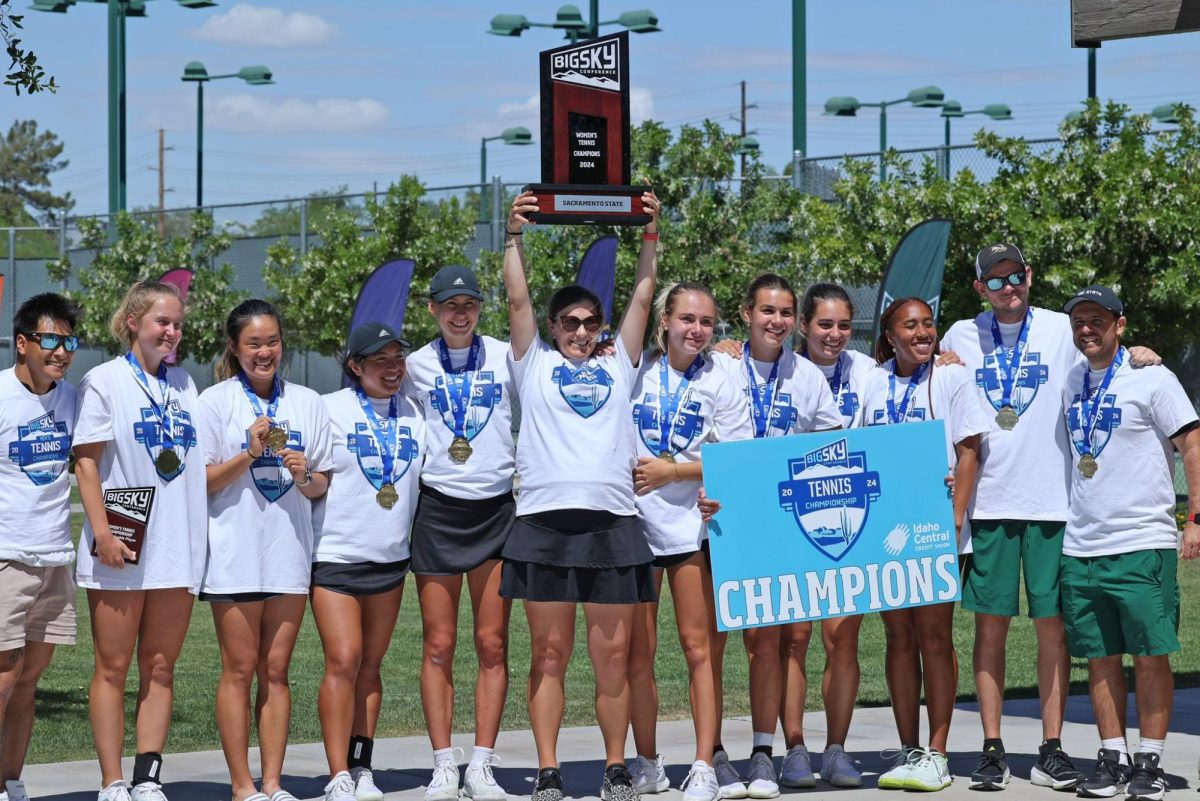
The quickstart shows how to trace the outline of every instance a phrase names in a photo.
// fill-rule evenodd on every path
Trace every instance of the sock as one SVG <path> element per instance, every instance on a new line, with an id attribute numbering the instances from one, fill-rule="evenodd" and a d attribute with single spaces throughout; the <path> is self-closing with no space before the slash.
<path id="1" fill-rule="evenodd" d="M 1005 752 L 1004 746 L 1001 738 L 985 738 L 983 742 L 983 752 L 996 751 L 1003 753 Z"/>
<path id="2" fill-rule="evenodd" d="M 772 746 L 774 739 L 773 733 L 761 732 L 753 731 L 752 750 L 752 754 L 761 752 L 765 753 L 769 756 L 772 756 L 773 750 Z"/>
<path id="3" fill-rule="evenodd" d="M 348 768 L 365 768 L 370 770 L 373 750 L 373 738 L 361 736 L 352 736 L 349 743 L 348 758 Z"/>
<path id="4" fill-rule="evenodd" d="M 773 747 L 769 746 L 752 746 L 751 757 L 758 753 L 765 753 L 769 757 L 773 757 Z"/>
<path id="5" fill-rule="evenodd" d="M 156 783 L 161 784 L 161 773 L 162 757 L 160 753 L 153 752 L 136 753 L 134 764 L 132 783 L 135 786 L 142 783 Z"/>
<path id="6" fill-rule="evenodd" d="M 1041 745 L 1042 750 L 1050 751 L 1061 750 L 1061 738 L 1049 738 L 1044 740 Z"/>
<path id="7" fill-rule="evenodd" d="M 1157 755 L 1161 759 L 1165 744 L 1165 739 L 1152 739 L 1142 737 L 1139 746 L 1139 752 L 1146 753 Z"/>
<path id="8" fill-rule="evenodd" d="M 494 748 L 487 748 L 476 745 L 473 751 L 472 757 L 470 761 L 470 765 L 477 766 L 485 764 L 494 752 Z"/>
<path id="9" fill-rule="evenodd" d="M 433 753 L 435 766 L 446 762 L 454 762 L 454 751 L 453 747 L 448 747 L 443 749 L 435 749 Z"/>
<path id="10" fill-rule="evenodd" d="M 1101 749 L 1114 750 L 1119 752 L 1120 756 L 1118 763 L 1122 765 L 1129 765 L 1130 761 L 1125 737 L 1118 737 L 1120 738 L 1101 739 Z"/>

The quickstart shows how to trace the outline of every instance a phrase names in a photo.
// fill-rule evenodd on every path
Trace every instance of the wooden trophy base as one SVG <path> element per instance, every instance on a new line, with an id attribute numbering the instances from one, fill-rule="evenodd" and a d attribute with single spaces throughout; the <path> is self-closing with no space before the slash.
<path id="1" fill-rule="evenodd" d="M 557 184 L 539 183 L 525 186 L 522 191 L 533 192 L 542 211 L 530 214 L 529 219 L 534 222 L 544 224 L 577 225 L 615 225 L 638 226 L 648 224 L 653 217 L 643 210 L 641 196 L 651 190 L 650 186 L 586 184 Z"/>

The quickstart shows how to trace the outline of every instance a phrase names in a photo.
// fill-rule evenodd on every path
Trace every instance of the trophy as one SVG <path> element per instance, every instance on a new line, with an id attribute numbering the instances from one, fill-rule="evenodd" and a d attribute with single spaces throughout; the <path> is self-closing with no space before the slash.
<path id="1" fill-rule="evenodd" d="M 651 187 L 630 185 L 630 159 L 628 31 L 540 52 L 542 182 L 524 187 L 537 196 L 541 211 L 529 215 L 537 223 L 567 224 L 646 225 L 652 218 L 642 209 L 641 196 Z"/>

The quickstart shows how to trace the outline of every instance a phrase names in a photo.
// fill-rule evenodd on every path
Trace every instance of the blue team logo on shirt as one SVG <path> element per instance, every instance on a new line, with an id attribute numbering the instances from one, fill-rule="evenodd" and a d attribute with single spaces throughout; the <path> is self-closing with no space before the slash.
<path id="1" fill-rule="evenodd" d="M 871 503 L 880 497 L 881 490 L 879 473 L 867 469 L 865 452 L 848 452 L 847 440 L 842 439 L 788 461 L 790 479 L 778 484 L 779 502 L 784 509 L 791 511 L 801 531 L 814 547 L 835 561 L 840 561 L 858 540 L 867 520 Z"/>
<path id="2" fill-rule="evenodd" d="M 1039 387 L 1047 382 L 1049 377 L 1049 366 L 1041 364 L 1040 353 L 1025 353 L 1014 377 L 1011 402 L 1013 408 L 1019 416 L 1031 405 L 1038 392 Z M 987 399 L 994 409 L 999 410 L 1003 404 L 1003 391 L 996 354 L 992 353 L 985 356 L 982 368 L 975 371 L 975 379 L 978 386 L 983 389 Z M 1006 353 L 1009 360 L 1013 358 L 1013 348 L 1007 348 Z"/>
<path id="3" fill-rule="evenodd" d="M 686 450 L 704 431 L 704 419 L 701 413 L 701 403 L 690 399 L 691 394 L 690 389 L 681 404 L 669 437 L 670 441 L 668 449 L 672 454 Z M 641 402 L 633 405 L 633 419 L 643 443 L 650 452 L 657 455 L 663 450 L 661 446 L 661 419 L 657 393 L 646 392 Z"/>
<path id="4" fill-rule="evenodd" d="M 601 365 L 584 365 L 573 369 L 564 364 L 553 369 L 552 381 L 558 385 L 560 393 L 572 410 L 585 419 L 591 417 L 601 409 L 611 396 L 614 379 Z"/>
<path id="5" fill-rule="evenodd" d="M 54 482 L 67 467 L 70 443 L 66 422 L 55 422 L 52 412 L 18 426 L 18 439 L 9 443 L 8 451 L 9 459 L 17 464 L 22 472 L 37 486 L 45 486 Z"/>
<path id="6" fill-rule="evenodd" d="M 464 436 L 471 441 L 486 427 L 495 408 L 501 403 L 503 396 L 503 384 L 494 383 L 494 371 L 478 371 L 473 376 L 470 388 L 471 395 L 466 411 L 464 423 Z M 429 393 L 432 407 L 438 411 L 444 424 L 452 433 L 456 433 L 456 428 L 453 408 L 446 385 L 446 377 L 437 377 L 435 387 Z M 464 374 L 450 374 L 449 379 L 453 384 L 461 386 Z"/>
<path id="7" fill-rule="evenodd" d="M 173 447 L 179 457 L 179 467 L 167 474 L 158 468 L 157 459 L 163 449 L 163 429 L 157 418 L 154 409 L 147 407 L 140 408 L 141 421 L 133 423 L 133 430 L 135 441 L 142 443 L 160 478 L 168 482 L 181 475 L 185 468 L 186 456 L 197 443 L 197 435 L 190 412 L 182 410 L 177 400 L 171 400 L 168 407 L 170 419 L 174 421 L 173 436 Z"/>
<path id="8" fill-rule="evenodd" d="M 876 409 L 873 413 L 872 418 L 866 422 L 870 426 L 889 424 L 886 409 Z M 902 422 L 921 421 L 926 420 L 926 409 L 917 407 L 909 409 L 906 416 Z"/>
<path id="9" fill-rule="evenodd" d="M 291 474 L 283 465 L 283 457 L 269 447 L 265 447 L 261 456 L 253 460 L 251 466 L 251 474 L 254 485 L 269 502 L 275 503 L 294 486 L 294 479 Z M 301 452 L 305 451 L 303 432 L 290 428 L 288 421 L 275 419 L 273 425 L 283 430 L 289 436 L 286 449 Z"/>
<path id="10" fill-rule="evenodd" d="M 769 428 L 777 430 L 783 435 L 789 434 L 799 421 L 799 412 L 791 403 L 792 397 L 790 393 L 779 392 L 774 396 L 768 424 Z M 764 384 L 756 386 L 754 392 L 757 396 L 757 405 L 751 393 L 751 388 L 747 386 L 743 387 L 746 396 L 751 399 L 751 403 L 760 407 L 766 405 L 766 394 L 770 387 Z"/>
<path id="11" fill-rule="evenodd" d="M 1091 452 L 1096 458 L 1101 454 L 1116 428 L 1120 427 L 1122 419 L 1122 410 L 1116 407 L 1116 395 L 1111 393 L 1105 395 L 1101 402 L 1097 420 L 1091 438 Z M 1067 410 L 1067 422 L 1069 434 L 1073 445 L 1078 453 L 1082 454 L 1084 441 L 1080 400 L 1080 394 L 1076 394 Z"/>
<path id="12" fill-rule="evenodd" d="M 359 469 L 367 480 L 376 488 L 382 486 L 384 477 L 379 446 L 367 423 L 356 423 L 354 432 L 347 432 L 347 450 L 356 454 Z M 393 466 L 393 481 L 397 481 L 406 474 L 419 455 L 417 442 L 412 436 L 411 428 L 407 426 L 399 426 L 397 436 L 397 449 L 396 460 Z"/>
<path id="13" fill-rule="evenodd" d="M 846 426 L 849 426 L 852 421 L 857 417 L 861 404 L 858 394 L 849 389 L 849 379 L 841 384 L 840 400 L 838 404 L 839 408 L 839 412 L 843 418 Z"/>

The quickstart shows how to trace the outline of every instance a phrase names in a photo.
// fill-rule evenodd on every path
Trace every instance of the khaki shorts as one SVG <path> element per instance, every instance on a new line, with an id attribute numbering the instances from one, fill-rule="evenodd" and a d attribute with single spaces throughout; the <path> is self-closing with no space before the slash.
<path id="1" fill-rule="evenodd" d="M 42 567 L 33 567 L 19 562 L 0 560 L 0 652 L 24 647 L 28 641 L 73 645 L 76 641 L 76 626 L 74 568 L 72 564 Z"/>

